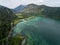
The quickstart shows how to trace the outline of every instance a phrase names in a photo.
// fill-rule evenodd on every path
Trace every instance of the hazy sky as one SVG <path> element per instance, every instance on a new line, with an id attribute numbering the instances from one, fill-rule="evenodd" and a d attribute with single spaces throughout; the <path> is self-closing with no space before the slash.
<path id="1" fill-rule="evenodd" d="M 14 8 L 18 6 L 19 5 L 23 4 L 24 5 L 32 3 L 39 4 L 37 5 L 43 4 L 51 6 L 60 6 L 60 0 L 0 0 L 0 5 L 2 5 L 10 8 Z"/>

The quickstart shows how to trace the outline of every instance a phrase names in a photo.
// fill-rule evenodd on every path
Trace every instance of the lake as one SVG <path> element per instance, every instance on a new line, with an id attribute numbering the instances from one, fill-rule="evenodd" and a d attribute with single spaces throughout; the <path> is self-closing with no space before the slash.
<path id="1" fill-rule="evenodd" d="M 24 20 L 24 21 L 17 24 L 14 29 L 14 35 L 19 34 L 25 35 L 28 36 L 28 44 L 31 45 L 60 45 L 60 21 L 57 21 L 49 18 L 39 17 L 34 17 L 34 18 L 27 21 L 28 20 Z"/>

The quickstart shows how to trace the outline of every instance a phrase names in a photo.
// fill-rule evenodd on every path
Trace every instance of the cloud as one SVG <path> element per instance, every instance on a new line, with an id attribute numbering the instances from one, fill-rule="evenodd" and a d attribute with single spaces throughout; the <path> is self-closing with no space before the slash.
<path id="1" fill-rule="evenodd" d="M 14 8 L 18 6 L 19 5 L 23 4 L 24 5 L 32 3 L 39 4 L 40 4 L 44 1 L 40 0 L 0 0 L 0 5 L 2 5 L 10 8 Z"/>
<path id="2" fill-rule="evenodd" d="M 50 6 L 57 7 L 59 7 L 60 5 L 60 0 L 43 0 L 43 4 Z"/>
<path id="3" fill-rule="evenodd" d="M 22 4 L 25 5 L 32 3 L 39 4 L 37 5 L 44 4 L 50 6 L 60 6 L 60 0 L 0 0 L 0 5 L 2 5 L 10 8 L 14 8 Z"/>

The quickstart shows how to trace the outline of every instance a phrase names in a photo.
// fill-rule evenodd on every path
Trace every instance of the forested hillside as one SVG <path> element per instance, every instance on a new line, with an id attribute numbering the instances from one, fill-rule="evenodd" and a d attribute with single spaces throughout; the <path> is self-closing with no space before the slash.
<path id="1" fill-rule="evenodd" d="M 20 11 L 20 15 L 21 14 L 26 17 L 35 16 L 42 16 L 51 18 L 55 19 L 59 19 L 60 21 L 60 7 L 51 7 L 44 5 L 40 5 L 30 4 L 28 5 L 24 8 L 24 9 Z"/>

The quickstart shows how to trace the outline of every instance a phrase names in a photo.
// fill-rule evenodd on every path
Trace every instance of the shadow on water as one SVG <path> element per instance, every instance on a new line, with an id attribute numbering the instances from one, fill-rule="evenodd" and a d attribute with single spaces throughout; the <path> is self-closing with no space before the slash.
<path id="1" fill-rule="evenodd" d="M 50 44 L 48 45 L 60 45 L 60 22 L 58 21 L 53 20 L 48 18 L 36 17 L 35 18 L 28 21 L 18 23 L 15 28 L 14 31 L 15 32 L 14 35 L 18 33 L 20 34 L 27 35 L 28 36 L 30 40 L 33 40 L 30 42 L 33 42 L 33 45 L 40 45 L 41 42 L 42 44 L 42 40 L 46 40 L 44 41 Z M 41 37 L 42 37 L 42 38 L 41 39 Z M 46 44 L 45 43 L 45 45 L 46 45 Z"/>

